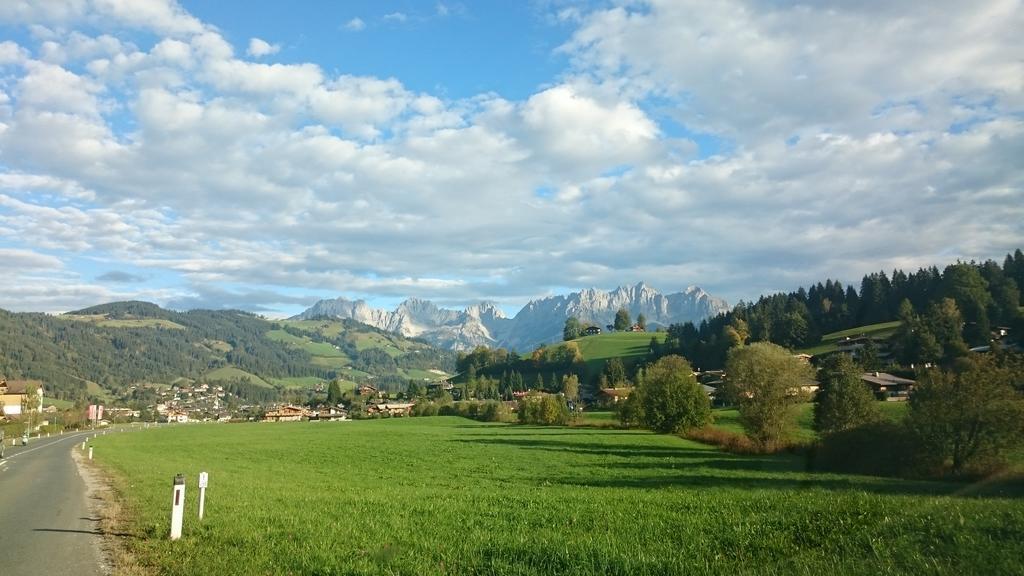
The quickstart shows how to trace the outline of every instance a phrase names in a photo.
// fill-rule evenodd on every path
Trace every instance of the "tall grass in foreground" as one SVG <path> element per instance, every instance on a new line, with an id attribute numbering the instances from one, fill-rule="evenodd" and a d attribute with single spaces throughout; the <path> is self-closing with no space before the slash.
<path id="1" fill-rule="evenodd" d="M 451 417 L 331 423 L 301 423 L 186 426 L 103 436 L 95 440 L 97 462 L 113 473 L 131 516 L 128 542 L 140 561 L 161 574 L 590 574 L 610 575 L 715 574 L 1007 574 L 1024 572 L 1024 500 L 1013 494 L 961 485 L 802 472 L 803 462 L 794 456 L 736 456 L 676 437 L 633 431 L 485 424 Z M 184 472 L 189 481 L 184 539 L 173 543 L 167 540 L 171 477 Z M 196 521 L 197 472 L 210 472 L 206 521 Z"/>

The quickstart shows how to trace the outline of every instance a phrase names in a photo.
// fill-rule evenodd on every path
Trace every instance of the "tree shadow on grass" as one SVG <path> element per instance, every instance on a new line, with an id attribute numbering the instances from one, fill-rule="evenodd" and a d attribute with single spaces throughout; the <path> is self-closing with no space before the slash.
<path id="1" fill-rule="evenodd" d="M 927 496 L 945 496 L 971 498 L 1000 498 L 1015 497 L 1014 491 L 993 486 L 983 490 L 974 489 L 974 485 L 947 482 L 919 481 L 861 476 L 840 476 L 829 474 L 805 473 L 785 475 L 744 475 L 732 473 L 735 469 L 722 473 L 716 472 L 715 467 L 698 464 L 689 471 L 681 471 L 677 473 L 604 479 L 580 477 L 556 480 L 561 485 L 606 488 L 658 489 L 681 488 L 702 490 L 713 489 L 768 490 L 788 491 L 817 489 L 840 492 L 861 492 L 884 495 Z"/>
<path id="2" fill-rule="evenodd" d="M 637 447 L 616 443 L 577 442 L 561 440 L 547 440 L 546 436 L 516 437 L 507 437 L 495 436 L 460 438 L 452 441 L 464 443 L 505 446 L 510 446 L 525 449 L 622 457 L 627 458 L 635 457 L 658 458 L 683 458 L 703 455 L 714 454 L 713 450 L 701 450 L 680 447 L 642 446 Z"/>
<path id="3" fill-rule="evenodd" d="M 454 442 L 514 447 L 523 449 L 624 458 L 628 461 L 611 461 L 594 465 L 598 468 L 623 470 L 624 477 L 602 478 L 598 474 L 554 481 L 567 485 L 606 488 L 631 488 L 650 489 L 687 488 L 691 489 L 730 488 L 753 490 L 797 490 L 818 489 L 834 491 L 854 491 L 891 495 L 918 495 L 970 497 L 1018 497 L 1024 494 L 1021 478 L 1012 478 L 997 482 L 976 483 L 912 480 L 866 476 L 804 472 L 804 458 L 790 454 L 767 455 L 735 455 L 712 448 L 701 449 L 687 447 L 649 446 L 631 447 L 616 443 L 575 442 L 557 439 L 488 436 L 453 440 Z"/>

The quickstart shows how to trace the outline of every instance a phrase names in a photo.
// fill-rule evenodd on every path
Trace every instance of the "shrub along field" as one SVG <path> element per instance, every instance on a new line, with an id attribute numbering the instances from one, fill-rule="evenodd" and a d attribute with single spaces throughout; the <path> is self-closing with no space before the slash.
<path id="1" fill-rule="evenodd" d="M 583 574 L 617 575 L 706 573 L 867 574 L 1009 574 L 1024 571 L 1024 503 L 1020 484 L 970 485 L 803 472 L 804 463 L 797 455 L 737 456 L 673 436 L 637 431 L 485 424 L 452 416 L 328 423 L 186 425 L 103 436 L 94 440 L 97 462 L 111 472 L 128 511 L 127 542 L 139 561 L 161 574 Z M 182 471 L 188 480 L 184 538 L 172 544 L 167 538 L 172 476 Z M 205 521 L 196 520 L 198 472 L 210 472 Z"/>

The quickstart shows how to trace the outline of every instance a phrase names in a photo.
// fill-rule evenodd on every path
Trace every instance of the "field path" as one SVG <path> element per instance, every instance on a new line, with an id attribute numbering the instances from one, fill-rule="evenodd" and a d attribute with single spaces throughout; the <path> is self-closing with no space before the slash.
<path id="1" fill-rule="evenodd" d="M 74 433 L 33 440 L 26 447 L 6 445 L 6 457 L 0 461 L 0 563 L 4 576 L 51 574 L 71 574 L 90 576 L 102 574 L 98 522 L 89 512 L 86 496 L 86 487 L 69 453 L 92 433 Z"/>

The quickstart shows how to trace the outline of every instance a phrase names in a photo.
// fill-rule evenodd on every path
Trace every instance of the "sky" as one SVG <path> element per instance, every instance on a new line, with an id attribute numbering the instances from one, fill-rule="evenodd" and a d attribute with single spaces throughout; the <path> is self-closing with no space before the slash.
<path id="1" fill-rule="evenodd" d="M 607 289 L 642 281 L 666 293 L 696 285 L 733 303 L 831 278 L 856 283 L 864 273 L 1001 257 L 1024 244 L 1024 8 L 1020 0 L 877 1 L 792 3 L 782 0 L 456 1 L 3 0 L 0 14 L 0 309 L 62 312 L 114 300 L 139 299 L 174 308 L 239 308 L 275 317 L 297 313 L 321 298 L 361 298 L 385 308 L 413 296 L 454 308 L 487 299 L 513 314 L 530 299 L 591 287 Z"/>

